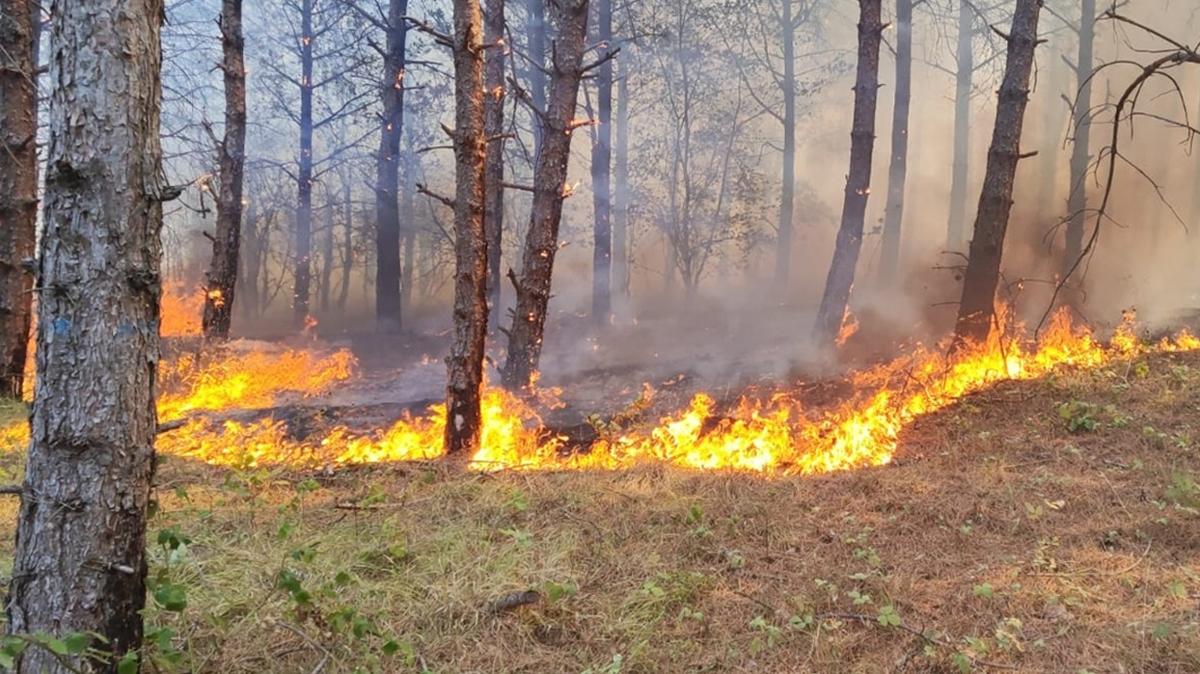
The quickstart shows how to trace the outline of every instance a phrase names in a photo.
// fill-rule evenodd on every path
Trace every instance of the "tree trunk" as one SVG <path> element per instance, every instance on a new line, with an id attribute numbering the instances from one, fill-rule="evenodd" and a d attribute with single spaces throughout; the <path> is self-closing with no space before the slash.
<path id="1" fill-rule="evenodd" d="M 380 87 L 382 107 L 380 143 L 376 163 L 375 203 L 376 207 L 376 257 L 377 261 L 375 294 L 377 331 L 385 333 L 399 332 L 402 325 L 402 311 L 400 291 L 400 225 L 398 201 L 400 146 L 403 131 L 404 101 L 404 79 L 406 63 L 407 22 L 406 22 L 408 0 L 389 0 L 383 77 Z"/>
<path id="2" fill-rule="evenodd" d="M 1075 74 L 1078 92 L 1074 107 L 1074 131 L 1070 164 L 1070 187 L 1064 256 L 1060 271 L 1065 275 L 1075 264 L 1082 252 L 1087 203 L 1087 174 L 1090 161 L 1090 137 L 1092 113 L 1091 107 L 1096 7 L 1096 0 L 1081 0 L 1081 16 L 1078 33 L 1079 45 Z"/>
<path id="3" fill-rule="evenodd" d="M 21 399 L 31 319 L 33 278 L 26 266 L 26 261 L 34 258 L 38 199 L 37 122 L 37 69 L 41 5 L 33 0 L 0 0 L 0 369 L 0 397 Z"/>
<path id="4" fill-rule="evenodd" d="M 955 343 L 960 345 L 967 341 L 981 342 L 988 337 L 994 312 L 994 298 L 999 279 L 1002 252 L 1011 206 L 1016 171 L 1020 158 L 1020 142 L 1037 40 L 1037 29 L 1042 0 L 1018 0 L 1008 41 L 1006 67 L 998 98 L 997 114 L 966 272 L 955 332 Z"/>
<path id="5" fill-rule="evenodd" d="M 778 216 L 778 232 L 775 273 L 775 290 L 782 294 L 786 293 L 790 270 L 795 193 L 796 125 L 795 27 L 792 14 L 792 0 L 782 0 L 781 41 L 784 74 L 781 84 L 783 96 L 783 159 L 780 208 Z"/>
<path id="6" fill-rule="evenodd" d="M 860 16 L 858 27 L 858 57 L 849 172 L 844 197 L 843 213 L 833 257 L 817 319 L 815 333 L 820 343 L 832 343 L 841 328 L 855 274 L 862 243 L 866 207 L 868 202 L 875 131 L 880 43 L 882 35 L 881 0 L 859 0 Z"/>
<path id="7" fill-rule="evenodd" d="M 537 157 L 540 153 L 544 132 L 542 120 L 538 114 L 546 110 L 546 74 L 545 70 L 546 46 L 545 0 L 526 0 L 528 52 L 527 57 L 531 62 L 528 66 L 528 86 L 531 106 L 538 112 L 532 115 L 532 129 L 534 140 L 534 161 L 536 166 Z"/>
<path id="8" fill-rule="evenodd" d="M 298 180 L 298 198 L 295 222 L 295 257 L 293 297 L 293 323 L 296 328 L 303 327 L 309 315 L 311 287 L 313 155 L 313 39 L 313 0 L 302 0 L 301 11 L 301 62 L 302 72 L 300 90 L 300 148 Z"/>
<path id="9" fill-rule="evenodd" d="M 251 199 L 246 206 L 244 221 L 244 248 L 240 257 L 242 276 L 239 284 L 243 291 L 238 294 L 242 317 L 249 318 L 259 315 L 261 300 L 259 290 L 259 281 L 261 257 L 261 244 L 255 200 Z"/>
<path id="10" fill-rule="evenodd" d="M 116 671 L 116 659 L 141 645 L 146 587 L 145 530 L 154 462 L 156 366 L 158 362 L 162 197 L 159 131 L 162 0 L 94 0 L 84 3 L 57 3 L 50 19 L 51 79 L 48 156 L 39 276 L 37 381 L 7 612 L 9 634 L 87 632 L 106 640 L 97 646 L 113 654 L 85 664 L 78 656 L 63 656 L 69 667 L 42 647 L 24 650 L 14 669 L 20 672 Z"/>
<path id="11" fill-rule="evenodd" d="M 354 266 L 353 251 L 353 220 L 354 212 L 351 187 L 352 173 L 348 170 L 342 182 L 343 198 L 343 225 L 342 238 L 343 260 L 337 306 L 339 313 L 344 316 L 348 297 L 352 271 Z"/>
<path id="12" fill-rule="evenodd" d="M 417 231 L 415 221 L 415 158 L 410 151 L 406 151 L 405 156 L 404 185 L 404 194 L 401 204 L 404 226 L 403 230 L 404 244 L 404 262 L 402 276 L 402 307 L 408 311 L 412 305 L 417 240 L 416 235 Z"/>
<path id="13" fill-rule="evenodd" d="M 529 226 L 525 241 L 521 278 L 510 271 L 516 290 L 516 302 L 503 377 L 504 385 L 511 389 L 528 388 L 538 367 L 550 294 L 553 264 L 558 247 L 558 237 L 564 199 L 569 192 L 567 176 L 571 142 L 575 128 L 574 117 L 582 71 L 582 58 L 586 48 L 588 0 L 562 0 L 553 7 L 558 34 L 555 46 L 549 100 L 542 122 L 545 134 L 534 178 L 534 192 Z"/>
<path id="14" fill-rule="evenodd" d="M 617 296 L 623 298 L 629 295 L 629 205 L 630 197 L 629 174 L 629 127 L 630 119 L 628 79 L 630 75 L 628 67 L 618 60 L 617 65 L 620 69 L 618 81 L 615 160 L 613 202 L 612 274 Z"/>
<path id="15" fill-rule="evenodd" d="M 487 153 L 485 171 L 485 228 L 487 240 L 488 268 L 489 325 L 494 328 L 498 323 L 501 295 L 501 262 L 504 209 L 504 105 L 506 97 L 505 72 L 506 48 L 495 46 L 487 49 L 485 56 L 485 133 L 487 140 Z M 505 0 L 489 0 L 485 17 L 485 45 L 500 45 L 504 43 L 505 20 Z"/>
<path id="16" fill-rule="evenodd" d="M 974 24 L 973 10 L 969 0 L 960 0 L 959 6 L 957 48 L 957 75 L 956 79 L 952 181 L 946 250 L 955 251 L 960 250 L 967 239 L 966 222 L 967 187 L 970 149 L 970 104 L 974 66 L 973 38 Z"/>
<path id="17" fill-rule="evenodd" d="M 899 264 L 906 184 L 909 120 L 911 96 L 912 46 L 912 0 L 896 0 L 896 73 L 887 202 L 885 208 L 880 275 L 886 285 L 895 281 Z"/>
<path id="18" fill-rule="evenodd" d="M 448 360 L 447 397 L 447 422 L 445 428 L 445 448 L 448 453 L 473 452 L 478 448 L 481 430 L 481 403 L 482 371 L 487 323 L 487 246 L 484 223 L 486 139 L 484 125 L 483 52 L 482 16 L 479 0 L 454 0 L 454 56 L 456 103 L 456 127 L 454 131 L 454 146 L 456 161 L 456 190 L 454 219 L 456 260 L 454 318 L 454 339 Z"/>
<path id="19" fill-rule="evenodd" d="M 322 235 L 322 255 L 320 273 L 319 310 L 324 314 L 328 313 L 330 302 L 333 267 L 335 208 L 336 204 L 331 190 L 325 189 L 326 202 Z"/>
<path id="20" fill-rule="evenodd" d="M 242 223 L 245 141 L 247 116 L 242 19 L 242 0 L 223 0 L 219 24 L 222 38 L 223 60 L 222 67 L 225 91 L 225 122 L 224 135 L 220 148 L 220 182 L 217 200 L 218 218 L 212 244 L 212 260 L 207 276 L 207 287 L 202 320 L 203 333 L 206 339 L 225 340 L 229 337 L 239 264 Z"/>
<path id="21" fill-rule="evenodd" d="M 598 125 L 595 130 L 591 169 L 593 190 L 594 225 L 592 320 L 598 326 L 607 325 L 612 311 L 611 289 L 612 281 L 612 270 L 611 181 L 613 96 L 613 65 L 610 59 L 597 69 Z M 599 0 L 597 36 L 601 51 L 610 50 L 613 37 L 613 0 Z"/>

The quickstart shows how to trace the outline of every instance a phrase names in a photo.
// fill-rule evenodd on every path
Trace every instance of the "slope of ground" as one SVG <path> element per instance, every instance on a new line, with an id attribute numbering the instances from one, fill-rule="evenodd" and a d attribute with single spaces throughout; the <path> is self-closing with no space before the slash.
<path id="1" fill-rule="evenodd" d="M 465 474 L 443 464 L 407 465 L 312 475 L 266 471 L 233 472 L 167 459 L 157 473 L 159 509 L 151 525 L 153 607 L 147 612 L 160 671 L 212 672 L 683 672 L 1197 672 L 1200 668 L 1200 473 L 1196 417 L 1200 402 L 1200 354 L 1152 355 L 1093 371 L 1064 371 L 1046 380 L 1001 385 L 915 423 L 905 434 L 897 461 L 888 467 L 812 478 L 770 478 L 730 473 L 701 474 L 651 467 L 623 473 Z M 15 502 L 2 503 L 4 568 L 10 567 Z"/>

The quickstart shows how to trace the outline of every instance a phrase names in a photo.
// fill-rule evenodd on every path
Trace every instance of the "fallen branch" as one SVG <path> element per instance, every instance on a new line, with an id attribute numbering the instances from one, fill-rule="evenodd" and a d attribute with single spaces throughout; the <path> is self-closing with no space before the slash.
<path id="1" fill-rule="evenodd" d="M 541 594 L 535 591 L 523 591 L 511 593 L 491 602 L 488 606 L 488 613 L 497 614 L 516 609 L 520 607 L 537 603 L 541 600 Z"/>

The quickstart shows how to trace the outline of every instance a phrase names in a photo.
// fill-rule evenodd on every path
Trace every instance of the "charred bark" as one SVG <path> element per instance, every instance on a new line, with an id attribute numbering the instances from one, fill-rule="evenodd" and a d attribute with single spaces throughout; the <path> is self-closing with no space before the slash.
<path id="1" fill-rule="evenodd" d="M 1014 14 L 1012 28 L 1007 38 L 1007 58 L 1004 76 L 999 92 L 997 114 L 968 262 L 964 277 L 964 286 L 955 331 L 955 344 L 960 345 L 967 341 L 979 342 L 986 339 L 990 331 L 994 312 L 994 300 L 999 278 L 1002 252 L 1011 208 L 1016 169 L 1021 158 L 1020 143 L 1037 41 L 1037 29 L 1042 0 L 1018 0 Z"/>
<path id="2" fill-rule="evenodd" d="M 597 70 L 597 99 L 598 124 L 595 130 L 591 170 L 592 177 L 594 221 L 592 319 L 597 326 L 608 324 L 612 310 L 611 290 L 612 280 L 612 257 L 613 253 L 611 215 L 612 190 L 611 185 L 613 95 L 613 65 L 611 60 L 606 60 Z M 613 0 L 598 0 L 597 38 L 602 50 L 610 49 L 613 36 Z"/>
<path id="3" fill-rule="evenodd" d="M 860 16 L 858 27 L 858 54 L 849 173 L 844 196 L 843 212 L 832 261 L 816 322 L 815 335 L 820 343 L 831 343 L 841 328 L 861 251 L 866 207 L 868 200 L 875 132 L 880 44 L 882 35 L 881 0 L 859 0 Z"/>
<path id="4" fill-rule="evenodd" d="M 479 0 L 454 0 L 454 50 L 456 121 L 453 140 L 456 162 L 456 188 L 454 221 L 456 268 L 455 274 L 454 339 L 448 359 L 447 396 L 447 422 L 445 428 L 445 448 L 448 453 L 471 452 L 478 448 L 481 430 L 481 396 L 484 347 L 487 325 L 487 246 L 485 230 L 485 180 L 486 142 L 484 126 L 483 49 L 482 15 Z"/>
<path id="5" fill-rule="evenodd" d="M 1081 16 L 1078 31 L 1079 47 L 1075 66 L 1076 84 L 1078 92 L 1074 105 L 1074 131 L 1069 169 L 1070 182 L 1064 256 L 1060 266 L 1062 275 L 1067 274 L 1082 254 L 1087 202 L 1087 173 L 1090 160 L 1090 138 L 1092 115 L 1091 103 L 1094 62 L 1094 46 L 1096 15 L 1096 0 L 1081 0 Z"/>
<path id="6" fill-rule="evenodd" d="M 504 105 L 506 94 L 504 67 L 507 49 L 504 45 L 505 17 L 505 0 L 488 0 L 485 16 L 485 43 L 488 47 L 485 56 L 485 133 L 487 141 L 487 153 L 485 165 L 485 228 L 487 241 L 488 269 L 489 324 L 493 328 L 497 325 L 502 291 L 501 268 L 502 239 L 504 215 Z"/>
<path id="7" fill-rule="evenodd" d="M 583 73 L 582 58 L 586 48 L 588 0 L 563 0 L 554 6 L 554 24 L 558 27 L 548 104 L 541 121 L 545 132 L 534 178 L 534 192 L 529 226 L 524 246 L 522 274 L 511 273 L 516 291 L 516 301 L 503 376 L 504 385 L 511 389 L 528 388 L 538 367 L 550 294 L 553 265 L 558 246 L 558 235 L 562 214 L 563 201 L 570 191 L 567 181 L 570 146 L 575 130 L 574 118 L 580 81 Z"/>
<path id="8" fill-rule="evenodd" d="M 41 9 L 39 3 L 29 0 L 0 0 L 0 396 L 21 400 L 32 312 L 32 293 L 33 279 L 25 262 L 34 258 L 38 199 L 37 122 L 37 67 Z"/>
<path id="9" fill-rule="evenodd" d="M 293 323 L 296 328 L 302 328 L 308 318 L 311 289 L 312 221 L 312 201 L 314 161 L 313 148 L 314 121 L 313 114 L 313 79 L 314 61 L 313 0 L 301 0 L 301 33 L 300 58 L 301 62 L 299 136 L 298 195 L 295 222 L 295 240 L 293 284 Z"/>
<path id="10" fill-rule="evenodd" d="M 223 340 L 229 338 L 239 266 L 242 224 L 245 141 L 247 116 L 242 19 L 242 0 L 223 0 L 219 24 L 222 38 L 223 60 L 222 64 L 225 92 L 225 125 L 219 160 L 220 182 L 217 202 L 218 218 L 212 245 L 212 258 L 207 277 L 207 286 L 202 321 L 203 332 L 206 339 Z"/>
<path id="11" fill-rule="evenodd" d="M 404 112 L 404 80 L 407 52 L 407 0 L 389 0 L 386 28 L 386 47 L 380 93 L 382 106 L 380 144 L 376 159 L 375 203 L 376 207 L 376 279 L 375 294 L 377 331 L 387 333 L 400 331 L 402 324 L 400 245 L 399 182 L 400 143 L 403 132 Z"/>
<path id="12" fill-rule="evenodd" d="M 975 68 L 973 44 L 974 14 L 969 0 L 959 0 L 954 130 L 952 180 L 946 249 L 953 251 L 960 250 L 967 239 L 966 225 L 970 127 L 970 103 L 973 74 Z"/>
<path id="13" fill-rule="evenodd" d="M 127 651 L 141 647 L 146 586 L 145 532 L 154 460 L 156 367 L 159 355 L 159 316 L 162 207 L 161 154 L 159 136 L 162 0 L 95 0 L 84 3 L 57 3 L 50 19 L 51 81 L 44 229 L 40 245 L 36 389 L 7 611 L 7 631 L 12 634 L 87 632 L 103 637 L 105 654 L 85 663 L 80 656 L 56 656 L 43 648 L 27 648 L 14 669 L 24 672 L 116 671 L 116 660 Z"/>
<path id="14" fill-rule="evenodd" d="M 896 0 L 896 77 L 892 126 L 891 153 L 888 181 L 888 190 L 882 239 L 882 250 L 880 276 L 885 283 L 893 282 L 896 278 L 900 254 L 907 172 L 908 135 L 911 98 L 912 46 L 912 25 L 913 5 L 912 0 Z"/>

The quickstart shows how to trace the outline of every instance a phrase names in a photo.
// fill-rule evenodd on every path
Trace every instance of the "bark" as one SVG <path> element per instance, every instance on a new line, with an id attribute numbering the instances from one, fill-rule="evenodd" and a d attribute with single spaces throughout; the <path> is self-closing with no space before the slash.
<path id="1" fill-rule="evenodd" d="M 224 136 L 220 146 L 218 212 L 216 230 L 212 243 L 212 258 L 207 277 L 207 286 L 202 321 L 203 333 L 207 339 L 225 340 L 229 338 L 239 266 L 242 224 L 245 141 L 247 116 L 242 19 L 242 0 L 222 0 L 220 21 L 223 55 L 222 66 L 225 91 L 225 121 Z"/>
<path id="2" fill-rule="evenodd" d="M 629 204 L 630 198 L 629 175 L 629 126 L 630 120 L 628 79 L 630 75 L 627 68 L 620 59 L 616 64 L 620 69 L 617 98 L 615 162 L 614 175 L 612 237 L 612 275 L 617 297 L 627 297 L 629 293 Z"/>
<path id="3" fill-rule="evenodd" d="M 775 273 L 775 287 L 778 292 L 785 292 L 790 272 L 795 194 L 796 130 L 796 93 L 795 46 L 796 28 L 793 21 L 792 10 L 793 0 L 782 0 L 781 34 L 783 65 L 783 77 L 780 83 L 783 96 L 783 111 L 782 118 L 784 135 L 783 144 L 781 199 L 778 220 L 778 234 Z"/>
<path id="4" fill-rule="evenodd" d="M 882 35 L 881 0 L 859 0 L 860 16 L 858 27 L 858 54 L 849 173 L 845 191 L 842 217 L 833 257 L 817 319 L 815 334 L 821 343 L 832 343 L 841 328 L 854 278 L 862 243 L 866 207 L 868 200 L 875 132 L 880 44 Z"/>
<path id="5" fill-rule="evenodd" d="M 1096 0 L 1081 0 L 1081 16 L 1078 33 L 1079 43 L 1075 73 L 1078 92 L 1074 107 L 1074 133 L 1070 163 L 1070 187 L 1064 256 L 1061 265 L 1061 272 L 1065 275 L 1076 262 L 1082 253 L 1087 203 L 1087 173 L 1090 160 L 1090 137 L 1092 113 L 1091 107 L 1096 7 Z"/>
<path id="6" fill-rule="evenodd" d="M 582 75 L 582 58 L 586 48 L 588 0 L 563 0 L 554 6 L 554 23 L 559 30 L 555 45 L 549 100 L 542 122 L 545 134 L 534 177 L 534 191 L 529 225 L 524 246 L 522 276 L 511 273 L 516 291 L 516 308 L 513 317 L 503 378 L 504 385 L 511 389 L 528 388 L 538 367 L 550 294 L 553 265 L 558 246 L 558 235 L 562 214 L 563 201 L 568 192 L 567 175 L 579 86 Z"/>
<path id="7" fill-rule="evenodd" d="M 881 278 L 886 284 L 895 281 L 899 264 L 907 172 L 908 137 L 911 96 L 912 46 L 912 0 L 896 0 L 896 79 L 894 99 L 888 190 L 882 239 Z"/>
<path id="8" fill-rule="evenodd" d="M 545 111 L 547 78 L 545 70 L 546 50 L 546 33 L 545 12 L 546 0 L 526 0 L 528 55 L 530 62 L 528 66 L 528 88 L 532 107 L 539 112 Z M 534 140 L 534 154 L 536 167 L 536 158 L 540 152 L 544 132 L 541 118 L 535 112 L 531 123 Z"/>
<path id="9" fill-rule="evenodd" d="M 479 0 L 454 0 L 454 55 L 456 106 L 456 127 L 454 131 L 454 147 L 456 162 L 456 188 L 454 222 L 456 268 L 455 272 L 454 339 L 448 360 L 447 407 L 445 446 L 447 453 L 472 452 L 478 448 L 481 430 L 481 404 L 482 370 L 487 322 L 487 247 L 484 224 L 486 138 L 484 129 L 483 40 L 482 16 Z"/>
<path id="10" fill-rule="evenodd" d="M 613 95 L 613 64 L 610 59 L 597 68 L 598 125 L 595 130 L 591 169 L 593 188 L 594 226 L 592 317 L 595 324 L 602 326 L 609 322 L 611 311 L 612 257 L 613 253 L 611 215 L 612 190 L 611 185 Z M 601 51 L 611 49 L 613 34 L 613 0 L 599 0 L 597 36 Z"/>
<path id="11" fill-rule="evenodd" d="M 953 251 L 961 249 L 967 238 L 966 225 L 967 184 L 969 164 L 970 114 L 970 103 L 974 65 L 973 37 L 974 23 L 973 11 L 969 0 L 960 0 L 957 43 L 957 75 L 956 79 L 952 181 L 946 249 Z"/>
<path id="12" fill-rule="evenodd" d="M 404 77 L 406 65 L 407 25 L 407 0 L 389 0 L 383 76 L 380 87 L 382 106 L 380 144 L 376 160 L 375 204 L 376 208 L 376 327 L 379 332 L 392 333 L 399 331 L 402 325 L 402 311 L 400 289 L 400 223 L 398 202 L 400 147 L 404 118 Z"/>
<path id="13" fill-rule="evenodd" d="M 996 121 L 988 156 L 987 167 L 967 265 L 955 333 L 955 343 L 960 345 L 967 341 L 980 342 L 988 337 L 994 313 L 994 298 L 998 283 L 1004 240 L 1010 214 L 1016 170 L 1020 159 L 1020 143 L 1037 41 L 1037 29 L 1042 0 L 1018 0 L 1008 41 L 1006 68 L 999 92 Z"/>
<path id="14" fill-rule="evenodd" d="M 311 286 L 313 155 L 313 71 L 314 63 L 313 0 L 302 0 L 301 11 L 301 47 L 300 52 L 302 73 L 300 88 L 299 146 L 300 151 L 298 171 L 298 196 L 295 220 L 295 240 L 293 285 L 293 323 L 296 328 L 302 328 L 308 318 Z"/>
<path id="15" fill-rule="evenodd" d="M 111 655 L 86 664 L 77 656 L 66 656 L 69 668 L 43 648 L 26 648 L 15 667 L 20 672 L 116 671 L 116 658 L 141 646 L 146 585 L 145 532 L 154 460 L 156 366 L 158 362 L 162 200 L 159 132 L 162 0 L 94 0 L 84 3 L 56 3 L 50 19 L 51 77 L 44 228 L 40 244 L 36 392 L 7 611 L 9 634 L 90 632 L 102 636 Z"/>
<path id="16" fill-rule="evenodd" d="M 37 122 L 37 69 L 41 6 L 32 0 L 0 0 L 0 396 L 21 400 L 32 311 L 32 277 L 25 264 L 34 257 L 38 200 Z"/>
<path id="17" fill-rule="evenodd" d="M 485 44 L 489 46 L 485 54 L 485 134 L 487 138 L 487 151 L 485 171 L 485 228 L 487 240 L 488 264 L 489 325 L 493 327 L 497 326 L 501 296 L 501 262 L 504 207 L 504 103 L 506 98 L 505 71 L 506 47 L 489 45 L 503 45 L 505 26 L 505 0 L 489 0 L 485 17 Z"/>

